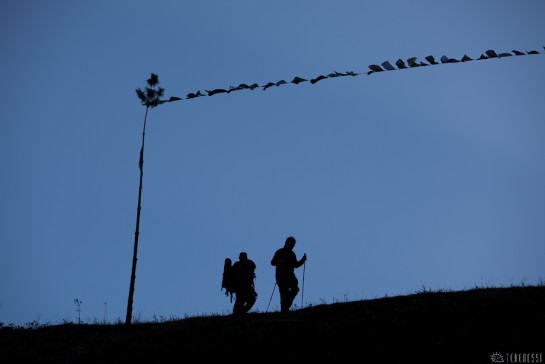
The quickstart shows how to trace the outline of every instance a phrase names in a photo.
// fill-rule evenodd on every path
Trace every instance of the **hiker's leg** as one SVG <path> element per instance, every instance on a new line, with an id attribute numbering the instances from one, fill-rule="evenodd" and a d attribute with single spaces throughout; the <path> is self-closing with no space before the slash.
<path id="1" fill-rule="evenodd" d="M 290 298 L 289 300 L 290 293 L 289 286 L 284 282 L 280 282 L 279 280 L 278 285 L 280 296 L 281 311 L 284 312 L 289 310 L 290 304 Z"/>
<path id="2" fill-rule="evenodd" d="M 257 298 L 257 295 L 255 291 L 251 286 L 248 293 L 248 294 L 246 303 L 244 308 L 245 312 L 249 312 L 255 303 Z"/>
<path id="3" fill-rule="evenodd" d="M 290 276 L 289 285 L 289 306 L 290 308 L 295 298 L 299 291 L 298 285 L 298 281 L 295 275 L 294 274 L 291 278 Z"/>
<path id="4" fill-rule="evenodd" d="M 288 297 L 287 300 L 288 301 L 287 303 L 288 307 L 291 307 L 295 298 L 299 291 L 299 288 L 297 287 L 291 287 L 289 291 Z"/>
<path id="5" fill-rule="evenodd" d="M 243 294 L 237 293 L 235 303 L 233 309 L 233 314 L 239 314 L 245 312 L 243 311 L 244 301 L 242 295 Z"/>

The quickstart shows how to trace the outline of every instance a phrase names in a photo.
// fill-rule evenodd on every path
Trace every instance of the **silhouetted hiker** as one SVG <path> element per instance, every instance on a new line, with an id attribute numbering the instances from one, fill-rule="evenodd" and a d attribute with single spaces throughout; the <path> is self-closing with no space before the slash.
<path id="1" fill-rule="evenodd" d="M 234 315 L 247 313 L 252 308 L 256 301 L 257 295 L 254 286 L 255 270 L 256 266 L 254 262 L 248 258 L 246 252 L 241 252 L 239 255 L 239 260 L 233 264 L 232 269 L 236 283 L 236 288 L 235 290 L 236 298 L 233 310 Z"/>
<path id="2" fill-rule="evenodd" d="M 279 288 L 280 295 L 281 311 L 284 312 L 288 312 L 292 304 L 294 299 L 299 291 L 298 281 L 293 270 L 303 265 L 307 258 L 305 253 L 301 260 L 297 260 L 296 255 L 293 251 L 296 242 L 295 238 L 290 236 L 286 240 L 283 248 L 278 249 L 275 253 L 270 264 L 276 267 L 276 282 Z"/>

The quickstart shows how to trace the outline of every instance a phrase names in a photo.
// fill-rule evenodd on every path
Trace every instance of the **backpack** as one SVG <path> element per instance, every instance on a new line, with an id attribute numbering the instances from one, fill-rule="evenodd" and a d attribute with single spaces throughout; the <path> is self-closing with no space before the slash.
<path id="1" fill-rule="evenodd" d="M 225 289 L 225 295 L 226 297 L 230 295 L 230 299 L 232 303 L 233 294 L 235 293 L 236 289 L 237 280 L 236 273 L 233 268 L 232 262 L 230 258 L 226 258 L 224 264 L 223 274 L 222 279 L 222 285 L 221 290 Z"/>

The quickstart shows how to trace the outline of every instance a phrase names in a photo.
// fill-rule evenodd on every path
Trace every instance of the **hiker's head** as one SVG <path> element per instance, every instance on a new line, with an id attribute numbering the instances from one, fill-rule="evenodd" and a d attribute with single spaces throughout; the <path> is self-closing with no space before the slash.
<path id="1" fill-rule="evenodd" d="M 293 249 L 296 243 L 296 239 L 293 237 L 291 236 L 287 238 L 285 242 L 285 246 L 291 249 Z"/>
<path id="2" fill-rule="evenodd" d="M 247 260 L 247 253 L 245 252 L 241 252 L 239 255 L 239 260 L 242 261 Z"/>

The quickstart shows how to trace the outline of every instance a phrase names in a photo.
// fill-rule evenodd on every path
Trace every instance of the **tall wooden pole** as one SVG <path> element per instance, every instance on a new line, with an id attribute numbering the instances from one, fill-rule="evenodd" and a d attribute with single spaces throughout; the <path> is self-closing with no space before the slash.
<path id="1" fill-rule="evenodd" d="M 140 218 L 141 210 L 142 183 L 143 177 L 144 148 L 146 123 L 149 106 L 146 109 L 143 131 L 142 136 L 142 143 L 139 160 L 140 178 L 139 186 L 138 201 L 136 223 L 134 246 L 133 254 L 131 275 L 129 292 L 128 299 L 126 318 L 125 324 L 130 325 L 132 322 L 132 316 L 133 300 L 135 283 L 136 273 L 137 255 L 139 235 Z"/>

